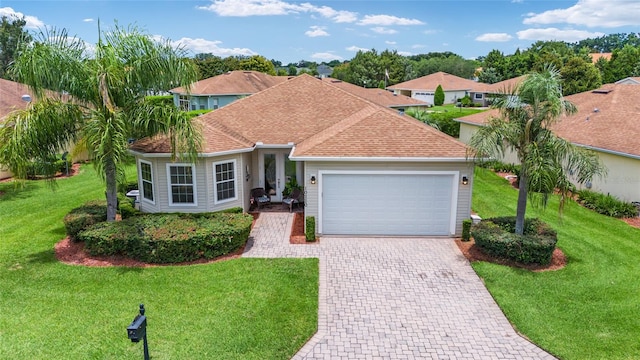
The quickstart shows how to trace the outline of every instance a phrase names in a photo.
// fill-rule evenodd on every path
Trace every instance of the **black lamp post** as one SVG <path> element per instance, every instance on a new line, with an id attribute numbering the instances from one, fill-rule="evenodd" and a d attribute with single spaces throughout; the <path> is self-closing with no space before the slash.
<path id="1" fill-rule="evenodd" d="M 145 314 L 144 304 L 140 304 L 140 314 L 136 316 L 129 326 L 127 328 L 128 338 L 133 342 L 139 342 L 141 338 L 143 340 L 144 358 L 146 360 L 150 360 L 149 354 L 147 338 L 146 332 L 146 328 L 147 322 Z"/>

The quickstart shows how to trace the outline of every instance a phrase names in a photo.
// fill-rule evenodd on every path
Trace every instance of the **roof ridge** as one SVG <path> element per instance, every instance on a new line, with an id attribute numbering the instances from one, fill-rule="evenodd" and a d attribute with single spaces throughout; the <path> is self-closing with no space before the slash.
<path id="1" fill-rule="evenodd" d="M 298 151 L 308 150 L 322 143 L 333 136 L 354 125 L 371 115 L 386 108 L 378 106 L 374 104 L 367 104 L 367 106 L 338 122 L 305 139 L 300 143 L 296 145 L 298 147 Z"/>

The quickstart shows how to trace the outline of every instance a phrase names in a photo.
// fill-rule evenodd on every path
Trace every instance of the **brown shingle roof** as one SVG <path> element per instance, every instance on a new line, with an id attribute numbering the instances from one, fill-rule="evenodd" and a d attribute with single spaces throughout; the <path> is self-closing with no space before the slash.
<path id="1" fill-rule="evenodd" d="M 611 60 L 612 53 L 608 52 L 610 53 L 591 53 L 590 55 L 594 64 L 597 63 L 600 58 L 603 58 L 608 61 Z"/>
<path id="2" fill-rule="evenodd" d="M 480 86 L 481 89 L 484 84 L 478 85 L 480 83 L 443 72 L 437 72 L 432 74 L 404 82 L 388 87 L 388 89 L 395 90 L 420 90 L 435 91 L 439 84 L 441 85 L 444 91 L 467 90 L 472 90 L 476 89 Z"/>
<path id="3" fill-rule="evenodd" d="M 232 71 L 227 73 L 205 79 L 197 82 L 192 85 L 190 89 L 190 94 L 195 95 L 224 95 L 247 94 L 253 94 L 290 79 L 286 76 L 274 76 L 255 71 Z M 187 93 L 186 89 L 182 87 L 178 87 L 169 91 L 172 93 L 177 93 L 182 94 Z"/>
<path id="4" fill-rule="evenodd" d="M 426 106 L 430 105 L 425 102 L 403 95 L 396 95 L 389 91 L 377 88 L 366 88 L 336 79 L 330 78 L 323 78 L 322 81 L 328 82 L 355 95 L 362 97 L 377 104 L 387 107 L 397 107 L 402 106 L 406 107 L 413 106 Z"/>
<path id="5" fill-rule="evenodd" d="M 197 121 L 203 125 L 204 153 L 209 153 L 245 149 L 260 143 L 266 145 L 286 145 L 295 144 L 294 156 L 307 157 L 383 157 L 406 158 L 465 158 L 465 145 L 446 135 L 407 116 L 399 115 L 394 111 L 352 94 L 335 86 L 329 82 L 319 80 L 307 75 L 302 75 L 253 95 L 234 102 L 222 108 L 198 117 Z M 133 149 L 142 152 L 167 152 L 166 141 L 145 139 L 134 144 Z M 165 143 L 158 146 L 157 142 Z"/>
<path id="6" fill-rule="evenodd" d="M 559 136 L 576 144 L 625 154 L 640 157 L 640 148 L 637 143 L 640 136 L 640 85 L 612 84 L 607 84 L 598 89 L 568 96 L 565 99 L 576 105 L 578 112 L 572 115 L 563 117 L 560 122 L 554 125 L 552 129 Z M 457 120 L 465 123 L 482 124 L 490 117 L 499 115 L 496 109 L 463 117 Z"/>
<path id="7" fill-rule="evenodd" d="M 4 79 L 0 79 L 0 118 L 4 117 L 12 111 L 26 108 L 28 103 L 21 99 L 23 95 L 30 95 L 33 99 L 33 95 L 26 85 Z"/>

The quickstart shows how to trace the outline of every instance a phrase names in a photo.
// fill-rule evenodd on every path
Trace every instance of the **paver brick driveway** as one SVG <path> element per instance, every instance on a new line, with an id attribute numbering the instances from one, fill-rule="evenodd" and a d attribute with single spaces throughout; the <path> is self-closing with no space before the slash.
<path id="1" fill-rule="evenodd" d="M 243 256 L 252 257 L 318 257 L 320 261 L 320 288 L 318 333 L 293 357 L 296 359 L 549 359 L 553 357 L 517 334 L 507 320 L 467 261 L 450 238 L 364 238 L 324 237 L 316 245 L 290 245 L 288 241 L 293 216 L 288 213 L 263 213 L 252 231 L 252 239 Z"/>

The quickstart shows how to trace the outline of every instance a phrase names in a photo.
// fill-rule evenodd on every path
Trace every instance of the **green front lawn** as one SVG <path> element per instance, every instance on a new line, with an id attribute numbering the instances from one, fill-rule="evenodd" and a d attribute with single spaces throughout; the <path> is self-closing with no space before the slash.
<path id="1" fill-rule="evenodd" d="M 104 187 L 91 166 L 83 166 L 81 175 L 58 181 L 59 186 L 53 193 L 44 182 L 27 182 L 25 189 L 16 189 L 12 183 L 0 183 L 0 243 L 0 359 L 128 359 L 142 357 L 142 345 L 132 343 L 127 339 L 126 328 L 137 313 L 139 304 L 144 303 L 147 310 L 149 347 L 152 359 L 289 359 L 316 331 L 318 299 L 318 259 L 239 259 L 203 265 L 142 268 L 113 267 L 109 268 L 91 268 L 61 264 L 55 258 L 53 246 L 64 237 L 63 215 L 88 200 L 104 197 Z"/>
<path id="2" fill-rule="evenodd" d="M 538 345 L 562 359 L 640 359 L 640 229 L 633 228 L 620 220 L 604 216 L 583 208 L 574 202 L 568 202 L 561 220 L 558 216 L 558 201 L 554 197 L 546 211 L 527 208 L 527 217 L 540 217 L 558 231 L 558 245 L 568 258 L 568 264 L 563 270 L 548 272 L 533 272 L 482 262 L 473 263 L 474 269 L 483 279 L 487 287 L 516 329 Z M 515 215 L 517 191 L 509 186 L 505 180 L 484 169 L 477 169 L 474 185 L 473 208 L 482 217 L 505 215 Z"/>

